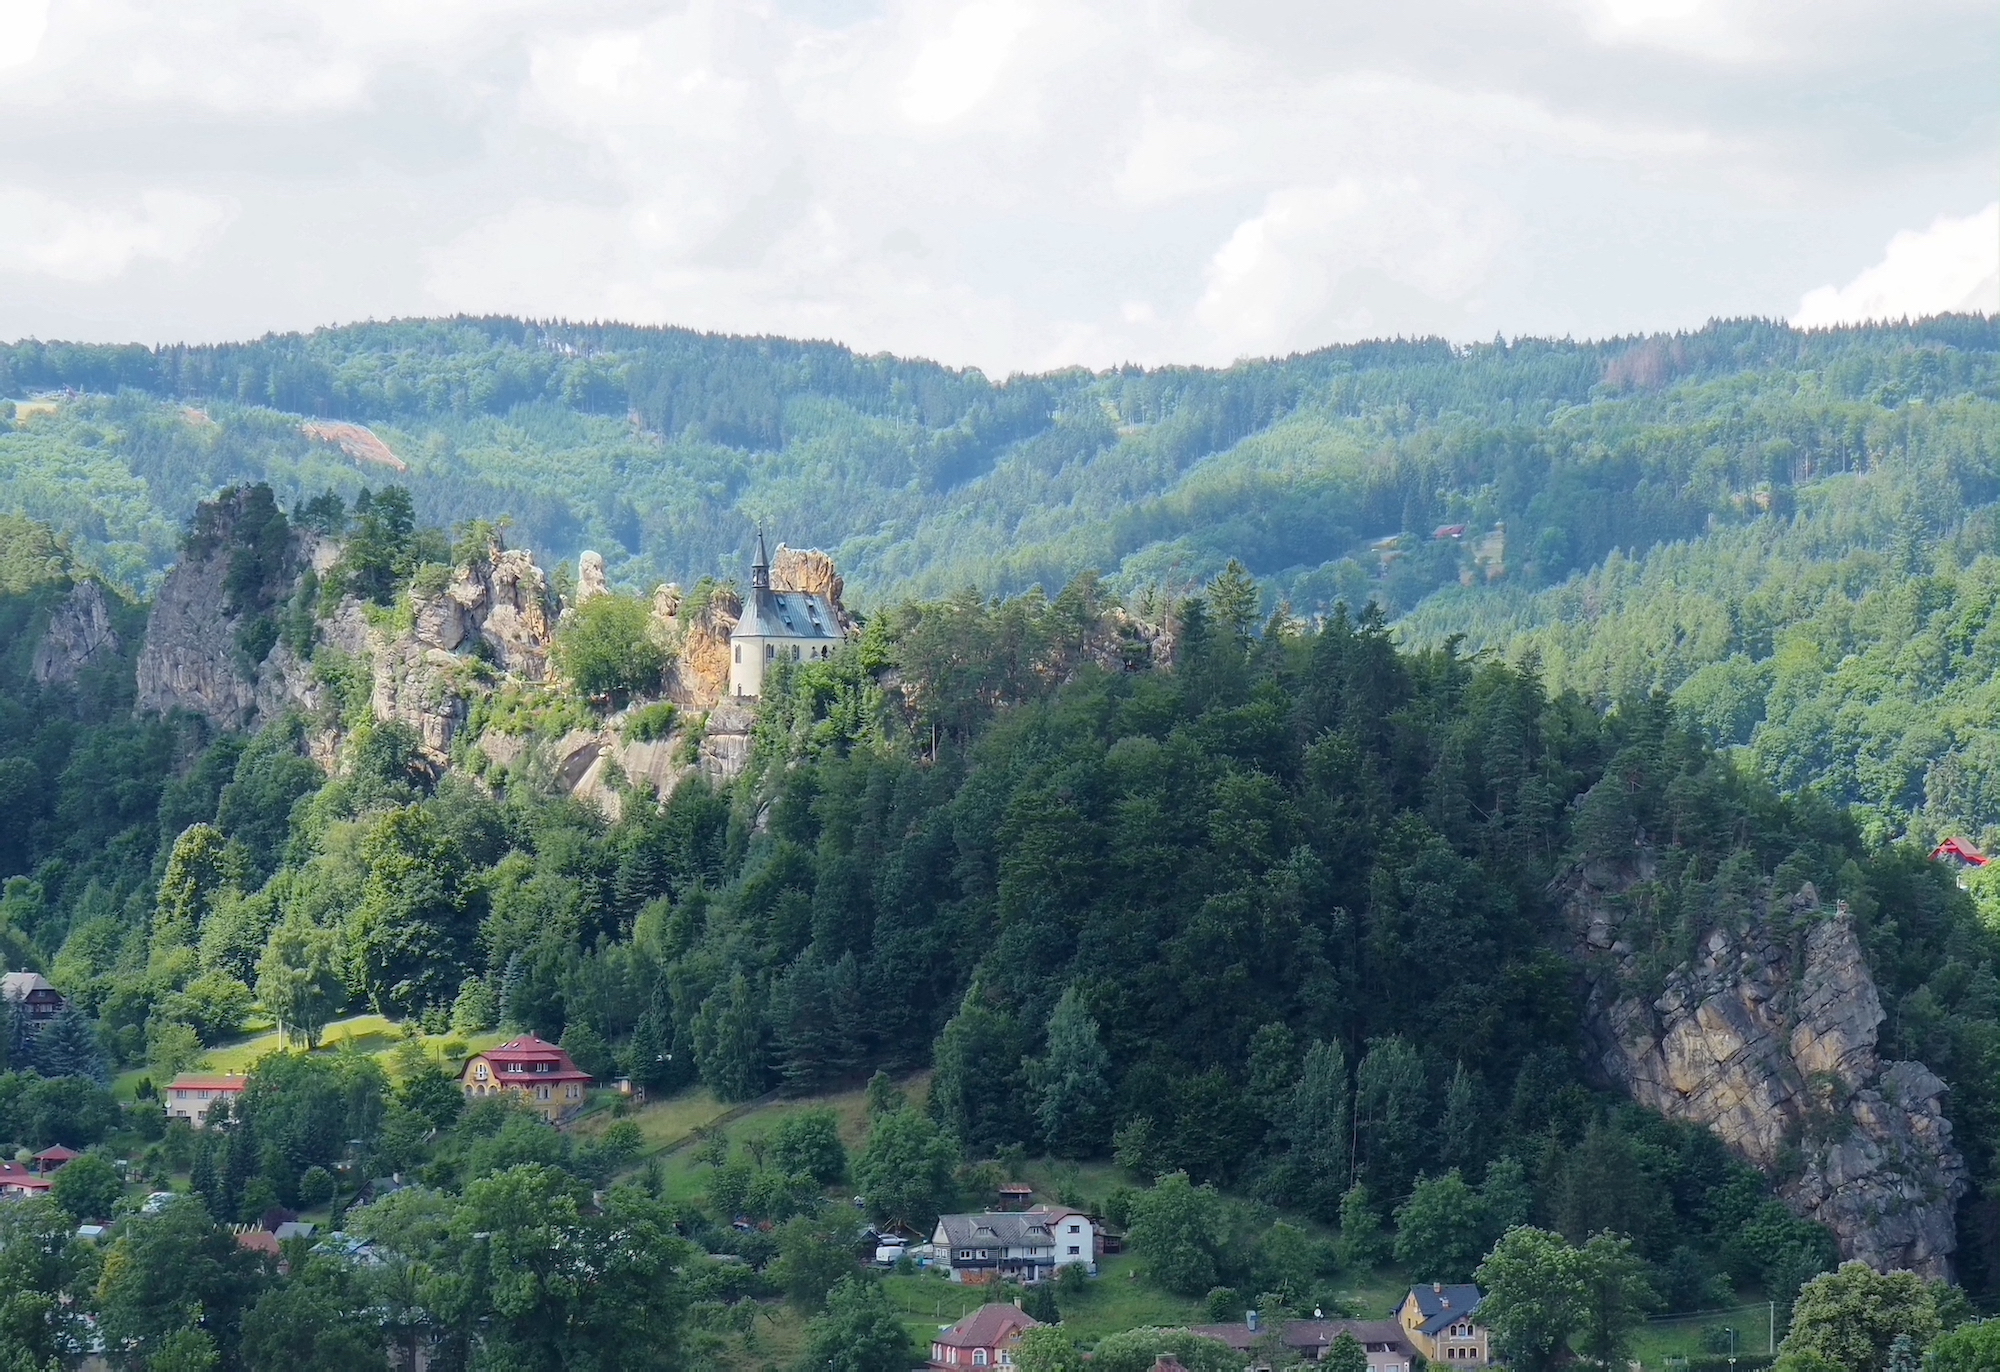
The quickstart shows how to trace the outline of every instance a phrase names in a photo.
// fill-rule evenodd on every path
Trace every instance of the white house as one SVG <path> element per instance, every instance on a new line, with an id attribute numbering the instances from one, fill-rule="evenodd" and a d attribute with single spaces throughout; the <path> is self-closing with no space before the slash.
<path id="1" fill-rule="evenodd" d="M 940 1216 L 932 1241 L 938 1264 L 946 1269 L 953 1281 L 977 1285 L 1005 1279 L 1030 1284 L 1052 1278 L 1062 1266 L 1082 1265 L 1090 1275 L 1097 1276 L 1102 1237 L 1088 1214 L 1068 1207 L 1037 1206 L 1022 1212 L 994 1212 Z"/>
<path id="2" fill-rule="evenodd" d="M 829 658 L 845 638 L 840 615 L 826 596 L 803 591 L 778 591 L 771 588 L 769 559 L 761 531 L 751 572 L 751 587 L 731 637 L 729 696 L 740 699 L 760 697 L 766 670 L 780 660 L 800 661 Z"/>

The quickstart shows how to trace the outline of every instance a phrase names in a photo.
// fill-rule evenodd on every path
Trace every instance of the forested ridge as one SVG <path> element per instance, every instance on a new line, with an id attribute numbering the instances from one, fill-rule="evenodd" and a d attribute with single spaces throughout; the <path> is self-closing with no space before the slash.
<path id="1" fill-rule="evenodd" d="M 1957 1295 L 1922 1294 L 1931 1335 L 2000 1296 L 2000 939 L 1981 878 L 1962 891 L 1917 841 L 1985 818 L 1991 326 L 1977 319 L 1815 336 L 1755 325 L 1612 347 L 1383 345 L 1216 372 L 985 379 L 818 346 L 474 323 L 399 325 L 186 353 L 16 347 L 8 390 L 126 387 L 19 415 L 0 441 L 10 504 L 51 520 L 0 525 L 0 942 L 71 999 L 57 1025 L 4 1035 L 0 1142 L 92 1146 L 191 1196 L 97 1249 L 60 1236 L 121 1188 L 0 1208 L 0 1258 L 22 1272 L 4 1335 L 27 1367 L 66 1362 L 100 1330 L 135 1366 L 368 1366 L 415 1339 L 453 1366 L 753 1366 L 754 1305 L 782 1295 L 813 1316 L 814 1346 L 910 1357 L 879 1288 L 852 1274 L 844 1196 L 921 1227 L 1027 1156 L 1117 1167 L 1118 1184 L 1074 1193 L 1129 1228 L 1149 1286 L 1214 1309 L 1309 1310 L 1390 1261 L 1411 1278 L 1469 1279 L 1510 1227 L 1572 1252 L 1620 1235 L 1633 1312 L 1789 1299 L 1836 1258 L 1831 1234 L 1795 1217 L 1709 1134 L 1632 1107 L 1585 1072 L 1563 882 L 1582 862 L 1657 857 L 1653 957 L 1671 967 L 1704 929 L 1754 922 L 1807 883 L 1853 918 L 1887 1011 L 1882 1051 L 1934 1069 L 1973 1184 L 1958 1211 Z M 435 760 L 353 698 L 344 752 L 329 777 L 293 718 L 248 736 L 131 710 L 143 603 L 111 595 L 121 648 L 64 683 L 38 681 L 33 653 L 58 603 L 93 573 L 129 578 L 209 536 L 155 496 L 263 477 L 231 574 L 266 635 L 312 644 L 314 605 L 265 584 L 287 521 L 346 541 L 327 580 L 390 615 L 484 535 L 431 527 L 495 486 L 439 484 L 471 465 L 453 437 L 490 424 L 494 470 L 533 473 L 532 428 L 641 446 L 678 482 L 697 446 L 755 475 L 728 496 L 746 523 L 770 491 L 816 489 L 802 450 L 862 462 L 845 438 L 802 436 L 812 386 L 901 433 L 1009 433 L 986 468 L 933 481 L 936 508 L 915 526 L 840 544 L 875 581 L 865 632 L 831 660 L 776 672 L 745 774 L 604 814 L 527 776 Z M 558 1039 L 588 1072 L 736 1102 L 869 1087 L 867 1127 L 844 1148 L 812 1110 L 776 1138 L 706 1144 L 696 1192 L 676 1191 L 629 1125 L 565 1134 L 493 1102 L 466 1109 L 450 1076 L 471 1040 L 504 1030 Z M 169 1129 L 145 1089 L 273 1017 L 306 1045 L 337 1016 L 374 1008 L 411 1027 L 396 1055 L 300 1051 L 268 1058 L 221 1129 Z M 213 1229 L 281 1207 L 326 1212 L 388 1259 L 388 1273 L 299 1249 L 281 1278 Z M 293 414 L 366 419 L 411 461 L 410 498 L 328 501 L 383 481 L 297 434 Z M 979 562 L 1001 484 L 1038 503 L 1091 558 Z M 1172 619 L 1173 661 L 1106 663 L 1097 629 L 1120 596 Z M 673 387 L 685 356 L 731 358 L 779 400 Z M 531 707 L 557 732 L 613 708 L 557 682 Z M 562 1282 L 563 1252 L 612 1264 L 592 1291 Z M 962 580 L 1053 594 L 922 596 Z M 394 1172 L 418 1185 L 368 1205 L 359 1183 Z M 634 379 L 640 343 L 655 349 L 648 414 Z M 613 573 L 645 588 L 644 536 Z M 473 727 L 529 707 L 503 692 Z M 1111 440 L 1059 447 L 1101 421 Z"/>

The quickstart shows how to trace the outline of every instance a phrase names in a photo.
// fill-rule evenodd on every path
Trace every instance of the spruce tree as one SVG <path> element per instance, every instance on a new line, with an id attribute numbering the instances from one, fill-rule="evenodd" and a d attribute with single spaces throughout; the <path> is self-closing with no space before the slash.
<path id="1" fill-rule="evenodd" d="M 32 1064 L 37 1071 L 47 1077 L 79 1077 L 103 1084 L 110 1078 L 104 1053 L 90 1020 L 72 1003 L 64 1006 L 57 1016 L 39 1030 L 33 1038 Z"/>
<path id="2" fill-rule="evenodd" d="M 1109 1077 L 1111 1064 L 1100 1037 L 1099 1027 L 1074 987 L 1065 990 L 1049 1019 L 1047 1054 L 1036 1067 L 1035 1117 L 1041 1133 L 1053 1153 L 1062 1157 L 1085 1157 L 1103 1147 L 1110 1103 Z"/>

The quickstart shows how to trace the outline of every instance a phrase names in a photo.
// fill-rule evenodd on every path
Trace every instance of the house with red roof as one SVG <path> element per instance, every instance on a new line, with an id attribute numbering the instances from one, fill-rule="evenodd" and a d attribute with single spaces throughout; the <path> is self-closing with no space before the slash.
<path id="1" fill-rule="evenodd" d="M 564 1050 L 531 1034 L 474 1055 L 465 1065 L 460 1084 L 469 1101 L 510 1091 L 552 1123 L 582 1106 L 586 1090 L 595 1079 L 579 1070 Z"/>
<path id="2" fill-rule="evenodd" d="M 1024 1331 L 1041 1327 L 1041 1323 L 1013 1304 L 992 1303 L 982 1306 L 953 1325 L 940 1331 L 933 1340 L 929 1368 L 959 1372 L 968 1368 L 1011 1367 L 1014 1362 L 1013 1353 Z"/>
<path id="3" fill-rule="evenodd" d="M 0 1162 L 0 1195 L 13 1196 L 27 1196 L 49 1194 L 53 1184 L 51 1179 L 32 1170 L 26 1165 L 12 1161 Z"/>
<path id="4" fill-rule="evenodd" d="M 239 1074 L 182 1074 L 169 1083 L 165 1093 L 168 1120 L 184 1119 L 197 1129 L 206 1127 L 208 1113 L 217 1101 L 236 1098 L 247 1086 L 247 1078 Z"/>

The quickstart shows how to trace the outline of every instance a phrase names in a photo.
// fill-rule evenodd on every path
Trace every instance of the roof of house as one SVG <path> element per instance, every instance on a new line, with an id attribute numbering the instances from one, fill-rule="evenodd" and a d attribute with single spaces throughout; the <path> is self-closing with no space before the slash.
<path id="1" fill-rule="evenodd" d="M 1414 1300 L 1423 1319 L 1422 1332 L 1428 1335 L 1434 1334 L 1455 1319 L 1475 1314 L 1485 1296 L 1475 1284 L 1433 1284 L 1411 1287 L 1410 1299 Z"/>
<path id="2" fill-rule="evenodd" d="M 46 1162 L 51 1161 L 66 1162 L 82 1156 L 79 1152 L 60 1145 L 54 1145 L 34 1155 L 34 1160 L 38 1162 Z"/>
<path id="3" fill-rule="evenodd" d="M 0 993 L 10 1000 L 22 1000 L 34 992 L 43 991 L 60 995 L 52 983 L 40 974 L 32 971 L 13 971 L 0 976 Z"/>
<path id="4" fill-rule="evenodd" d="M 533 1079 L 537 1081 L 590 1081 L 595 1079 L 578 1069 L 565 1050 L 529 1034 L 475 1055 L 473 1060 L 483 1059 L 496 1064 L 554 1064 L 554 1070 L 533 1072 Z"/>
<path id="5" fill-rule="evenodd" d="M 35 1173 L 22 1164 L 9 1161 L 0 1163 L 0 1188 L 9 1188 L 27 1191 L 47 1191 L 53 1186 L 48 1177 Z"/>
<path id="6" fill-rule="evenodd" d="M 839 618 L 826 597 L 808 592 L 754 588 L 745 600 L 743 610 L 731 634 L 731 638 L 774 637 L 838 642 L 844 637 Z"/>
<path id="7" fill-rule="evenodd" d="M 1953 837 L 1947 839 L 1932 851 L 1931 856 L 1933 860 L 1946 856 L 1954 857 L 1972 866 L 1986 866 L 1989 859 L 1978 850 L 1969 839 L 1962 837 Z"/>
<path id="8" fill-rule="evenodd" d="M 238 1074 L 210 1075 L 184 1074 L 174 1078 L 169 1084 L 169 1090 L 186 1090 L 191 1089 L 233 1091 L 241 1091 L 247 1083 L 247 1078 Z"/>
<path id="9" fill-rule="evenodd" d="M 996 1347 L 1020 1331 L 1040 1327 L 1042 1323 L 1012 1304 L 992 1303 L 981 1307 L 938 1335 L 933 1342 L 951 1347 Z"/>
<path id="10" fill-rule="evenodd" d="M 1284 1347 L 1297 1351 L 1320 1349 L 1332 1344 L 1343 1333 L 1350 1334 L 1365 1347 L 1380 1345 L 1394 1352 L 1412 1352 L 1405 1331 L 1393 1320 L 1290 1320 L 1278 1327 L 1279 1338 Z M 1192 1326 L 1188 1332 L 1221 1342 L 1238 1351 L 1246 1350 L 1271 1332 L 1269 1328 L 1252 1331 L 1247 1323 Z"/>
<path id="11" fill-rule="evenodd" d="M 248 1250 L 266 1253 L 276 1256 L 282 1252 L 278 1237 L 273 1233 L 260 1227 L 255 1227 L 235 1234 L 234 1238 L 238 1246 Z"/>

